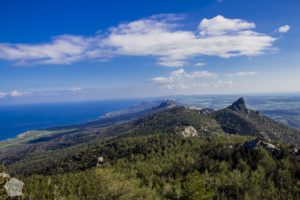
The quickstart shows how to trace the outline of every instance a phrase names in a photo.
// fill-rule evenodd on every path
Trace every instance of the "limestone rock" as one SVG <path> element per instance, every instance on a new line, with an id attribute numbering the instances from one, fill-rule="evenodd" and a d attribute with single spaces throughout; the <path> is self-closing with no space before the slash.
<path id="1" fill-rule="evenodd" d="M 198 136 L 198 133 L 196 129 L 192 126 L 186 126 L 182 128 L 184 129 L 178 133 L 180 134 L 180 135 L 184 137 L 193 137 Z"/>
<path id="2" fill-rule="evenodd" d="M 249 141 L 243 144 L 242 147 L 249 148 L 256 148 L 261 147 L 263 148 L 270 153 L 272 153 L 274 155 L 279 155 L 281 153 L 281 149 L 270 143 L 268 143 L 264 141 L 260 138 L 256 138 L 256 139 Z"/>
<path id="3" fill-rule="evenodd" d="M 14 197 L 21 196 L 22 194 L 22 189 L 24 185 L 25 184 L 21 181 L 15 178 L 12 178 L 5 184 L 4 188 L 5 188 L 7 193 L 9 197 Z"/>
<path id="4" fill-rule="evenodd" d="M 104 161 L 104 160 L 103 156 L 101 156 L 97 158 L 97 167 L 101 166 L 101 165 Z"/>

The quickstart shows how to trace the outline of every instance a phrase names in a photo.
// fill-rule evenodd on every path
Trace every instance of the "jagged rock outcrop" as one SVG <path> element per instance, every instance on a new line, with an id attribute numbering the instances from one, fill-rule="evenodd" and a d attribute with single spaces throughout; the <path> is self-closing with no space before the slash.
<path id="1" fill-rule="evenodd" d="M 202 108 L 195 106 L 184 106 L 185 109 L 194 110 L 198 111 L 202 109 Z"/>
<path id="2" fill-rule="evenodd" d="M 16 178 L 11 178 L 10 175 L 4 172 L 4 167 L 0 166 L 0 199 L 5 199 L 9 200 L 10 199 L 15 199 L 22 196 L 23 195 L 22 191 L 24 184 L 24 183 Z"/>
<path id="3" fill-rule="evenodd" d="M 224 132 L 231 134 L 249 135 L 257 137 L 261 137 L 266 138 L 273 141 L 279 141 L 297 146 L 299 146 L 300 142 L 300 132 L 299 130 L 288 127 L 283 124 L 276 121 L 264 115 L 260 115 L 257 111 L 247 108 L 244 98 L 240 98 L 229 106 L 211 113 L 211 116 L 218 121 Z"/>
<path id="4" fill-rule="evenodd" d="M 260 147 L 264 148 L 265 150 L 272 154 L 276 156 L 280 155 L 281 151 L 281 149 L 270 143 L 266 142 L 261 138 L 257 138 L 253 140 L 251 140 L 243 144 L 242 147 L 252 149 Z"/>
<path id="5" fill-rule="evenodd" d="M 157 108 L 164 108 L 169 109 L 173 108 L 177 106 L 176 102 L 172 100 L 166 100 L 162 102 Z"/>
<path id="6" fill-rule="evenodd" d="M 178 134 L 186 138 L 189 137 L 193 137 L 198 136 L 198 133 L 196 129 L 192 126 L 184 126 L 186 127 L 182 127 L 182 130 L 178 132 Z"/>
<path id="7" fill-rule="evenodd" d="M 215 111 L 214 109 L 208 108 L 204 108 L 200 110 L 199 113 L 204 114 L 209 114 Z"/>
<path id="8" fill-rule="evenodd" d="M 249 110 L 246 105 L 245 99 L 242 97 L 241 97 L 236 101 L 232 104 L 232 105 L 227 108 L 237 112 L 240 112 L 248 114 L 249 112 Z"/>
<path id="9" fill-rule="evenodd" d="M 96 166 L 98 167 L 102 165 L 104 161 L 104 157 L 102 156 L 101 156 L 97 158 L 97 162 Z"/>

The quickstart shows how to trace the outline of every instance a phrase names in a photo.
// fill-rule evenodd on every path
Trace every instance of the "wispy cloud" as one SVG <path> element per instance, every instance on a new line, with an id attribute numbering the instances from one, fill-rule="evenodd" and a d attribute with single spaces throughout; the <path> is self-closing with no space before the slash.
<path id="1" fill-rule="evenodd" d="M 235 72 L 237 73 L 226 74 L 227 77 L 244 76 L 252 76 L 257 74 L 260 72 Z"/>
<path id="2" fill-rule="evenodd" d="M 228 78 L 240 77 L 253 76 L 259 74 L 259 72 L 253 71 L 244 71 L 227 74 L 218 74 L 206 71 L 199 71 L 187 72 L 183 69 L 177 69 L 179 70 L 172 71 L 169 76 L 163 77 L 164 76 L 159 76 L 151 79 L 151 81 L 162 88 L 166 88 L 170 90 L 176 90 L 193 92 L 197 92 L 198 89 L 218 89 L 228 87 L 233 85 L 233 81 Z"/>
<path id="3" fill-rule="evenodd" d="M 15 61 L 19 64 L 33 63 L 34 64 L 69 64 L 81 60 L 89 58 L 89 53 L 97 47 L 93 48 L 94 47 L 94 43 L 97 37 L 93 38 L 86 38 L 82 36 L 66 35 L 61 35 L 63 36 L 54 37 L 52 41 L 48 43 L 38 44 L 0 44 L 0 58 L 7 60 Z"/>
<path id="4" fill-rule="evenodd" d="M 82 91 L 82 88 L 78 87 L 74 88 L 71 88 L 70 91 L 73 92 L 78 92 Z"/>
<path id="5" fill-rule="evenodd" d="M 25 93 L 22 93 L 16 90 L 14 92 L 13 90 L 10 94 L 10 96 L 15 97 L 23 96 Z"/>
<path id="6" fill-rule="evenodd" d="M 199 67 L 207 66 L 206 65 L 206 63 L 201 62 L 197 62 L 199 63 L 194 64 L 194 66 Z"/>
<path id="7" fill-rule="evenodd" d="M 74 35 L 62 35 L 54 38 L 49 42 L 37 44 L 22 44 L 0 43 L 0 59 L 13 61 L 19 64 L 68 64 L 84 60 L 103 60 L 110 59 L 117 56 L 155 56 L 159 65 L 170 67 L 181 67 L 187 64 L 187 59 L 198 56 L 216 56 L 224 58 L 228 58 L 236 56 L 255 56 L 263 54 L 274 49 L 273 44 L 276 38 L 262 33 L 254 32 L 255 24 L 241 19 L 229 19 L 219 15 L 211 19 L 203 19 L 199 24 L 199 28 L 194 30 L 187 30 L 184 27 L 184 17 L 180 15 L 170 14 L 166 15 L 157 15 L 127 23 L 123 23 L 115 27 L 110 28 L 102 34 L 89 37 Z"/>
<path id="8" fill-rule="evenodd" d="M 0 98 L 11 97 L 19 97 L 30 94 L 27 92 L 22 92 L 15 90 L 14 90 L 10 92 L 0 92 Z"/>
<path id="9" fill-rule="evenodd" d="M 290 26 L 289 25 L 286 25 L 279 27 L 277 31 L 281 33 L 286 33 L 290 30 Z"/>
<path id="10" fill-rule="evenodd" d="M 15 90 L 7 92 L 0 92 L 0 98 L 11 98 L 26 97 L 33 96 L 31 97 L 46 96 L 54 96 L 71 95 L 82 93 L 86 92 L 83 89 L 79 87 L 73 87 L 75 88 L 65 89 L 57 89 L 41 90 L 33 91 L 27 92 L 29 91 L 23 91 Z"/>
<path id="11" fill-rule="evenodd" d="M 208 79 L 215 78 L 219 75 L 206 71 L 196 71 L 189 73 L 187 72 L 183 69 L 179 69 L 169 73 L 171 74 L 167 77 L 156 77 L 152 79 L 153 82 L 158 85 L 171 90 L 182 89 L 189 89 L 193 87 L 197 87 L 201 85 L 202 84 L 207 84 L 205 83 L 201 83 L 198 81 L 203 81 L 204 79 Z"/>

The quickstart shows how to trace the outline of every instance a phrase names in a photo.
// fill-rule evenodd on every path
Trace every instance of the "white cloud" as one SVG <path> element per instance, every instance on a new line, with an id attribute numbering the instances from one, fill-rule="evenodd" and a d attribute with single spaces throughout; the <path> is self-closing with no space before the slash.
<path id="1" fill-rule="evenodd" d="M 171 67 L 180 67 L 184 66 L 189 58 L 200 56 L 216 56 L 224 58 L 229 58 L 235 56 L 254 56 L 263 54 L 273 49 L 273 44 L 276 39 L 271 36 L 253 31 L 256 24 L 239 19 L 227 19 L 220 15 L 210 19 L 204 19 L 200 22 L 199 31 L 189 30 L 184 29 L 182 23 L 183 17 L 179 15 L 158 15 L 123 24 L 111 28 L 103 34 L 97 35 L 93 37 L 89 37 L 70 35 L 64 35 L 52 38 L 54 39 L 48 43 L 34 44 L 18 44 L 0 43 L 0 59 L 14 61 L 20 64 L 32 63 L 35 64 L 68 64 L 84 60 L 103 60 L 110 59 L 117 56 L 148 56 L 157 57 L 159 65 Z"/>
<path id="2" fill-rule="evenodd" d="M 163 57 L 158 59 L 158 64 L 166 67 L 182 67 L 186 64 L 185 63 L 183 60 L 175 60 L 177 59 L 173 60 L 172 58 Z"/>
<path id="3" fill-rule="evenodd" d="M 69 64 L 87 58 L 87 53 L 93 49 L 94 43 L 93 43 L 96 38 L 87 38 L 80 36 L 67 35 L 64 35 L 53 38 L 51 42 L 47 43 L 30 45 L 31 44 L 0 44 L 0 58 L 19 62 L 20 64 L 30 62 L 28 63 L 41 64 Z"/>
<path id="4" fill-rule="evenodd" d="M 282 26 L 278 28 L 278 32 L 283 33 L 285 33 L 289 31 L 290 30 L 290 26 L 289 25 L 286 25 Z"/>
<path id="5" fill-rule="evenodd" d="M 206 79 L 214 78 L 218 76 L 217 74 L 206 71 L 196 71 L 189 73 L 185 72 L 184 69 L 179 69 L 172 72 L 171 73 L 168 77 L 156 77 L 152 79 L 153 82 L 158 85 L 171 90 L 182 89 L 189 89 L 196 86 L 198 83 L 198 86 L 206 83 L 201 83 L 198 81 L 203 81 L 204 79 L 208 80 Z"/>
<path id="6" fill-rule="evenodd" d="M 29 94 L 28 92 L 20 92 L 16 90 L 9 92 L 0 92 L 0 98 L 11 97 L 18 97 L 23 96 Z"/>
<path id="7" fill-rule="evenodd" d="M 166 66 L 183 66 L 188 58 L 205 55 L 222 57 L 227 58 L 235 56 L 253 56 L 262 54 L 266 51 L 270 50 L 275 38 L 246 29 L 254 28 L 255 24 L 236 19 L 227 19 L 221 16 L 218 16 L 210 20 L 204 19 L 200 24 L 200 30 L 201 36 L 191 31 L 181 30 L 177 29 L 179 26 L 176 21 L 171 24 L 150 19 L 143 19 L 130 23 L 121 25 L 114 30 L 105 41 L 108 46 L 112 46 L 116 48 L 116 52 L 121 55 L 130 55 L 155 56 L 159 57 L 159 64 Z M 220 25 L 224 20 L 228 25 Z M 143 27 L 142 32 L 140 27 Z"/>
<path id="8" fill-rule="evenodd" d="M 219 15 L 211 19 L 204 18 L 200 23 L 199 26 L 200 34 L 204 36 L 209 35 L 216 35 L 233 34 L 237 34 L 241 31 L 247 30 L 255 28 L 255 24 L 250 22 L 245 21 L 240 19 L 232 19 L 224 18 L 223 16 Z"/>
<path id="9" fill-rule="evenodd" d="M 22 93 L 16 90 L 12 91 L 10 94 L 10 96 L 15 97 L 23 96 L 25 93 Z"/>
<path id="10" fill-rule="evenodd" d="M 257 74 L 260 72 L 235 72 L 237 73 L 227 74 L 226 75 L 227 77 L 242 76 L 252 76 Z"/>
<path id="11" fill-rule="evenodd" d="M 73 92 L 78 92 L 82 90 L 82 88 L 78 87 L 74 88 L 71 88 L 70 91 Z"/>
<path id="12" fill-rule="evenodd" d="M 75 88 L 67 89 L 58 89 L 40 90 L 36 90 L 28 92 L 29 91 L 21 91 L 15 90 L 7 92 L 0 92 L 0 98 L 9 98 L 9 100 L 12 98 L 17 98 L 22 97 L 26 98 L 45 97 L 53 96 L 61 97 L 65 96 L 70 95 L 84 94 L 86 92 L 85 89 L 83 89 L 79 87 L 73 87 Z"/>
<path id="13" fill-rule="evenodd" d="M 207 66 L 206 65 L 206 63 L 201 62 L 197 62 L 199 63 L 194 64 L 194 66 L 199 67 Z"/>

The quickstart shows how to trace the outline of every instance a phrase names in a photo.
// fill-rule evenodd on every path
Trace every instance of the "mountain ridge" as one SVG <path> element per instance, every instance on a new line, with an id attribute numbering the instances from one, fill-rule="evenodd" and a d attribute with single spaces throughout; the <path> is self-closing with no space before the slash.
<path id="1" fill-rule="evenodd" d="M 121 112 L 109 117 L 99 119 L 95 121 L 77 125 L 55 128 L 34 132 L 26 137 L 20 138 L 9 143 L 2 143 L 0 147 L 0 161 L 5 164 L 8 165 L 21 161 L 31 155 L 41 155 L 50 151 L 62 150 L 73 146 L 86 144 L 98 140 L 107 140 L 108 138 L 131 134 L 137 135 L 141 135 L 159 133 L 176 134 L 176 131 L 184 129 L 192 126 L 200 137 L 210 137 L 214 135 L 231 134 L 241 135 L 253 137 L 263 137 L 269 140 L 282 142 L 299 146 L 300 142 L 300 131 L 288 127 L 260 114 L 256 111 L 247 108 L 245 100 L 241 97 L 231 105 L 219 110 L 210 110 L 206 108 L 200 110 L 182 105 L 170 100 L 166 100 L 160 103 L 156 103 L 154 107 L 147 105 L 144 109 L 140 108 L 132 112 Z"/>
<path id="2" fill-rule="evenodd" d="M 244 99 L 239 99 L 231 105 L 219 110 L 214 110 L 206 108 L 200 109 L 196 107 L 178 104 L 172 101 L 164 101 L 149 109 L 145 103 L 128 111 L 116 113 L 112 116 L 88 123 L 27 133 L 9 145 L 0 149 L 0 162 L 6 166 L 6 172 L 18 178 L 25 183 L 24 188 L 24 196 L 30 199 L 75 199 L 87 199 L 111 199 L 111 193 L 124 194 L 124 189 L 128 189 L 127 194 L 136 196 L 142 188 L 144 199 L 198 199 L 200 190 L 205 200 L 208 194 L 211 199 L 247 199 L 250 194 L 251 199 L 299 199 L 300 173 L 300 154 L 297 148 L 290 144 L 298 144 L 299 132 L 283 125 L 248 108 Z M 190 194 L 198 195 L 191 198 Z"/>

